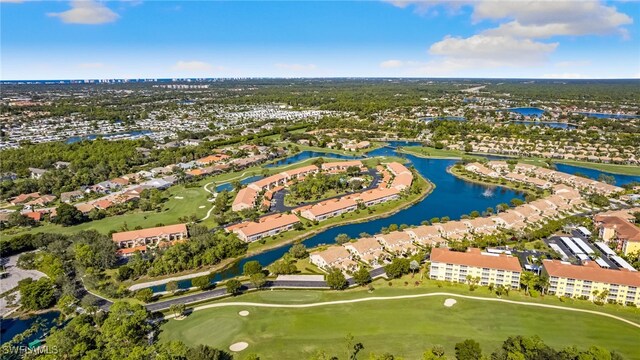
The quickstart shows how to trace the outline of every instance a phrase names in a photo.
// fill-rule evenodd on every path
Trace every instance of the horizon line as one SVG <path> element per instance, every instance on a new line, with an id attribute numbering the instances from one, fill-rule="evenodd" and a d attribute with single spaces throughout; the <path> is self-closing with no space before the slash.
<path id="1" fill-rule="evenodd" d="M 326 76 L 322 77 L 312 76 L 295 76 L 290 77 L 282 76 L 248 76 L 246 77 L 149 77 L 127 78 L 107 78 L 43 79 L 0 79 L 0 83 L 6 84 L 27 82 L 34 83 L 54 82 L 61 83 L 84 83 L 117 82 L 174 82 L 187 81 L 202 82 L 220 80 L 260 80 L 264 79 L 279 80 L 305 79 L 314 80 L 350 79 L 395 80 L 545 80 L 568 81 L 601 80 L 640 80 L 640 78 L 634 77 L 608 78 L 565 78 L 543 77 L 442 77 L 411 77 L 389 76 Z"/>

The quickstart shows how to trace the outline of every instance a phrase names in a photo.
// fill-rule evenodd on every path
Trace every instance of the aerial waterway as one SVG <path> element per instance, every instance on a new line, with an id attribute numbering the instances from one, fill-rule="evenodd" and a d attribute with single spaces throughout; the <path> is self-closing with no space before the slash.
<path id="1" fill-rule="evenodd" d="M 368 157 L 393 156 L 402 157 L 424 177 L 428 179 L 436 186 L 431 194 L 419 202 L 390 216 L 362 223 L 341 225 L 325 230 L 302 241 L 308 249 L 324 244 L 333 244 L 336 236 L 343 233 L 353 238 L 357 237 L 362 233 L 377 234 L 382 227 L 387 227 L 392 224 L 418 225 L 425 220 L 447 216 L 454 220 L 475 210 L 483 211 L 490 207 L 492 208 L 501 203 L 509 203 L 512 198 L 524 199 L 524 194 L 506 188 L 476 184 L 459 179 L 447 172 L 447 168 L 455 164 L 457 160 L 424 158 L 398 152 L 398 147 L 419 146 L 419 142 L 390 141 L 387 146 L 376 149 L 368 153 Z M 241 274 L 243 265 L 249 261 L 258 261 L 261 265 L 266 266 L 281 258 L 293 244 L 285 244 L 280 247 L 274 248 L 258 254 L 243 258 L 232 266 L 214 275 L 212 281 L 219 282 Z M 316 157 L 343 159 L 354 159 L 358 157 L 325 152 L 304 151 L 273 164 L 285 165 Z M 581 172 L 595 179 L 603 172 L 574 166 L 558 164 L 559 170 L 569 173 Z M 614 177 L 618 186 L 634 181 L 640 181 L 640 177 L 605 173 Z M 191 280 L 178 281 L 179 288 L 186 289 L 191 287 Z M 158 285 L 150 288 L 155 292 L 165 291 L 165 285 Z M 255 181 L 258 177 L 253 177 L 242 182 Z M 500 157 L 486 156 L 492 160 Z"/>
<path id="2" fill-rule="evenodd" d="M 419 146 L 419 142 L 390 141 L 387 146 L 376 149 L 368 153 L 368 157 L 393 156 L 401 157 L 407 160 L 407 165 L 412 166 L 425 178 L 429 179 L 435 186 L 433 192 L 416 204 L 389 216 L 362 223 L 341 225 L 325 230 L 302 241 L 308 249 L 324 244 L 333 244 L 336 236 L 343 233 L 353 238 L 357 237 L 362 233 L 376 234 L 382 228 L 394 224 L 420 225 L 422 221 L 447 216 L 454 220 L 475 210 L 482 212 L 501 203 L 509 203 L 512 198 L 524 199 L 524 194 L 506 188 L 472 183 L 460 179 L 447 172 L 447 168 L 455 164 L 458 160 L 424 158 L 398 152 L 398 147 Z M 281 258 L 293 244 L 284 244 L 283 246 L 271 249 L 264 252 L 243 258 L 227 269 L 214 275 L 212 281 L 218 282 L 241 274 L 243 265 L 249 261 L 258 261 L 261 265 L 266 266 Z M 324 152 L 304 151 L 278 162 L 280 166 L 316 157 L 344 159 L 354 159 L 358 157 Z M 594 178 L 598 177 L 603 172 L 569 165 L 558 165 L 559 170 L 569 173 L 580 172 Z M 633 181 L 640 181 L 640 177 L 604 173 L 615 177 L 618 186 Z M 178 281 L 179 288 L 186 289 L 191 287 L 191 280 Z M 165 291 L 165 285 L 158 285 L 150 288 L 155 292 Z M 255 181 L 259 176 L 244 181 Z M 500 157 L 486 156 L 492 160 Z"/>

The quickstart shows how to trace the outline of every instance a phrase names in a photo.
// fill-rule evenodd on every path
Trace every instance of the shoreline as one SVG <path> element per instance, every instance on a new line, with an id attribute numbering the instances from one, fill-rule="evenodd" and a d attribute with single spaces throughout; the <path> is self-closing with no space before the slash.
<path id="1" fill-rule="evenodd" d="M 292 238 L 272 243 L 251 251 L 247 251 L 243 256 L 227 260 L 225 264 L 222 262 L 216 265 L 212 269 L 206 270 L 201 270 L 197 273 L 175 276 L 171 278 L 154 280 L 143 283 L 137 283 L 131 286 L 137 285 L 136 290 L 164 284 L 174 280 L 176 278 L 183 280 L 194 278 L 200 276 L 206 272 L 221 272 L 231 267 L 236 263 L 248 257 L 254 256 L 264 252 L 288 245 L 294 243 L 301 242 L 320 233 L 335 227 L 365 222 L 391 216 L 414 205 L 422 200 L 432 193 L 436 186 L 429 180 L 419 175 L 428 185 L 426 191 L 414 200 L 410 202 L 405 203 L 398 207 L 380 214 L 373 214 L 366 217 L 325 225 Z M 142 285 L 151 283 L 151 285 L 143 286 Z"/>
<path id="2" fill-rule="evenodd" d="M 554 164 L 561 164 L 617 175 L 636 177 L 640 177 L 640 166 L 620 164 L 603 163 L 593 162 L 587 162 L 575 160 L 570 160 L 549 158 L 533 157 L 526 157 L 504 154 L 483 153 L 477 152 L 473 152 L 465 155 L 480 157 L 495 156 L 524 161 L 530 161 L 545 162 L 549 161 Z M 464 156 L 464 154 L 459 156 L 439 156 L 427 155 L 404 148 L 399 151 L 400 152 L 424 158 L 440 159 L 461 160 Z M 637 173 L 630 171 L 624 171 L 628 169 L 629 170 L 639 169 Z M 602 167 L 614 167 L 609 170 Z"/>

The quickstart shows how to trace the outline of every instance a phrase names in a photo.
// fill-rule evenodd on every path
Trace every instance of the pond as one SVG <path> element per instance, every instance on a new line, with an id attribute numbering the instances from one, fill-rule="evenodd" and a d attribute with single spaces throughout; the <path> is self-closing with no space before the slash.
<path id="1" fill-rule="evenodd" d="M 588 117 L 599 118 L 623 119 L 627 119 L 640 118 L 640 115 L 618 114 L 597 113 L 593 112 L 577 112 L 577 114 L 584 115 Z"/>
<path id="2" fill-rule="evenodd" d="M 56 311 L 52 311 L 25 318 L 10 318 L 2 319 L 2 324 L 0 327 L 0 343 L 4 344 L 12 339 L 17 335 L 27 330 L 37 321 L 42 321 L 43 325 L 39 331 L 33 334 L 24 340 L 20 345 L 25 345 L 32 341 L 41 337 L 52 328 L 56 325 L 56 321 L 61 313 Z"/>
<path id="3" fill-rule="evenodd" d="M 538 117 L 544 114 L 544 110 L 539 108 L 533 107 L 520 107 L 518 108 L 512 108 L 502 109 L 503 111 L 507 111 L 527 116 L 534 116 Z"/>
<path id="4" fill-rule="evenodd" d="M 349 160 L 360 158 L 359 157 L 348 155 L 338 154 L 329 152 L 307 151 L 303 151 L 297 154 L 275 162 L 270 164 L 265 165 L 265 167 L 277 167 L 297 163 L 308 159 L 320 157 L 327 158 L 331 158 Z"/>
<path id="5" fill-rule="evenodd" d="M 555 168 L 559 171 L 571 174 L 580 173 L 585 175 L 592 179 L 597 180 L 600 175 L 603 174 L 613 176 L 615 180 L 615 185 L 620 186 L 633 182 L 640 182 L 640 176 L 617 174 L 602 171 L 594 169 L 587 168 L 571 165 L 557 163 Z"/>
<path id="6" fill-rule="evenodd" d="M 529 121 L 512 121 L 509 123 L 515 124 L 519 124 L 529 126 L 544 126 L 553 128 L 564 129 L 576 129 L 577 127 L 576 125 L 560 122 L 551 122 Z"/>

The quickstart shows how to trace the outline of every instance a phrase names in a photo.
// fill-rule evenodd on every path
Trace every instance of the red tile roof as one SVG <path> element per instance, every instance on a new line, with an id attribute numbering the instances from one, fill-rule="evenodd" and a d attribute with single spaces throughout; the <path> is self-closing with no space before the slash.
<path id="1" fill-rule="evenodd" d="M 133 240 L 141 238 L 148 238 L 158 236 L 180 233 L 186 233 L 187 229 L 186 224 L 174 224 L 176 225 L 171 225 L 130 231 L 114 233 L 112 235 L 112 240 L 116 242 L 120 242 Z"/>
<path id="2" fill-rule="evenodd" d="M 619 270 L 605 269 L 600 267 L 594 262 L 588 262 L 588 264 L 583 266 L 575 265 L 557 260 L 544 260 L 542 265 L 550 276 L 583 280 L 605 283 L 640 287 L 640 272 L 633 272 L 626 270 Z"/>
<path id="3" fill-rule="evenodd" d="M 431 262 L 448 263 L 476 267 L 521 272 L 521 267 L 518 258 L 503 254 L 497 255 L 493 254 L 483 253 L 478 249 L 470 249 L 466 252 L 457 252 L 442 248 L 434 248 L 431 253 Z"/>

